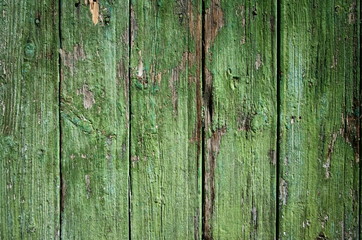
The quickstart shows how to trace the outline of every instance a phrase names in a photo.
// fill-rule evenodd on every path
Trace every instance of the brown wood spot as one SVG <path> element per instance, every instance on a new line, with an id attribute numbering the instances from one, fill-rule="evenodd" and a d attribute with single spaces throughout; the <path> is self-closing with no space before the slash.
<path id="1" fill-rule="evenodd" d="M 211 138 L 207 140 L 208 164 L 208 166 L 205 172 L 204 178 L 205 186 L 205 192 L 206 194 L 204 204 L 204 239 L 212 239 L 212 233 L 211 220 L 213 215 L 215 195 L 215 177 L 216 159 L 220 149 L 221 140 L 222 136 L 226 133 L 226 127 L 222 127 L 213 132 Z"/>
<path id="2" fill-rule="evenodd" d="M 205 46 L 207 52 L 215 39 L 219 31 L 224 25 L 224 15 L 221 6 L 220 0 L 212 0 L 211 7 L 205 11 L 205 27 L 206 31 L 205 38 Z"/>

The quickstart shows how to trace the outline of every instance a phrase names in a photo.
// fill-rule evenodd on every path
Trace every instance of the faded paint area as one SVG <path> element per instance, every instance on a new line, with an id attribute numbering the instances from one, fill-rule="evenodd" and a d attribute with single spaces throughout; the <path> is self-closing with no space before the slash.
<path id="1" fill-rule="evenodd" d="M 72 75 L 74 74 L 74 70 L 76 69 L 76 63 L 81 60 L 85 60 L 86 57 L 85 52 L 82 46 L 83 45 L 76 44 L 78 45 L 74 45 L 73 50 L 72 52 L 67 52 L 63 49 L 58 50 L 60 51 L 61 59 L 64 65 L 64 66 L 68 67 Z"/>

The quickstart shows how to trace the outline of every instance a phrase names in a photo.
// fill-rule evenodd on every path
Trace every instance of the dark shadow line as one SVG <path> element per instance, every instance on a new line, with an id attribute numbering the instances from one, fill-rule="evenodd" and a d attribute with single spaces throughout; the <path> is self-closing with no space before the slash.
<path id="1" fill-rule="evenodd" d="M 360 158 L 361 150 L 362 149 L 361 134 L 362 127 L 361 126 L 361 114 L 362 108 L 361 99 L 362 89 L 361 82 L 362 84 L 361 77 L 361 68 L 362 70 L 361 63 L 361 54 L 359 49 L 361 48 L 362 42 L 362 35 L 361 31 L 362 21 L 361 17 L 362 11 L 362 5 L 360 1 L 359 6 L 359 26 L 357 26 L 357 31 L 359 31 L 359 46 L 357 50 L 358 57 L 359 61 L 358 60 L 359 72 L 359 101 L 359 122 L 358 120 L 359 128 L 359 140 L 358 138 L 359 144 L 359 155 L 358 157 Z M 361 166 L 362 164 L 360 159 L 359 160 L 359 205 L 358 226 L 358 232 L 359 240 L 361 240 L 362 238 L 362 232 L 361 228 L 362 222 L 361 218 L 362 214 L 362 208 L 361 210 L 362 202 L 362 198 L 361 200 L 362 192 L 361 194 L 362 188 L 362 170 Z"/>
<path id="2" fill-rule="evenodd" d="M 201 233 L 202 239 L 205 239 L 205 209 L 206 191 L 205 187 L 206 187 L 205 175 L 206 167 L 206 158 L 205 156 L 206 152 L 206 148 L 205 143 L 206 145 L 205 136 L 206 138 L 205 129 L 205 115 L 202 119 L 201 136 L 201 162 L 202 160 L 201 167 L 201 173 L 202 189 L 201 193 L 202 205 L 202 211 L 201 215 L 202 223 Z M 201 32 L 201 69 L 202 95 L 202 99 L 204 100 L 205 99 L 206 73 L 206 59 L 205 61 L 206 53 L 205 36 L 206 32 L 205 25 L 205 1 L 207 0 L 202 0 L 202 10 L 201 23 L 202 21 Z M 202 107 L 204 110 L 204 106 L 205 102 L 203 101 L 202 102 Z"/>

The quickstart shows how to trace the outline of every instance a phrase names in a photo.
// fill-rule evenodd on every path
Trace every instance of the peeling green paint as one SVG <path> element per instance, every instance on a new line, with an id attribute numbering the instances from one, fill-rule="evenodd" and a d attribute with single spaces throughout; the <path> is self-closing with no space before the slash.
<path id="1" fill-rule="evenodd" d="M 3 0 L 0 6 L 0 121 L 0 239 L 329 239 L 357 239 L 361 236 L 360 101 L 360 35 L 361 5 L 357 0 L 336 1 L 298 0 L 267 1 L 257 0 L 168 0 L 116 1 L 110 0 L 90 1 L 17 1 Z"/>
<path id="2" fill-rule="evenodd" d="M 276 1 L 240 1 L 210 0 L 206 2 L 205 18 L 206 60 L 205 73 L 205 157 L 205 201 L 204 216 L 205 220 L 204 239 L 274 239 L 276 232 L 276 166 L 270 162 L 270 149 L 276 149 L 277 113 L 276 46 L 276 32 L 271 29 L 270 20 L 276 17 Z"/>
<path id="3" fill-rule="evenodd" d="M 0 23 L 2 27 L 0 34 L 0 172 L 0 239 L 58 239 L 60 227 L 59 218 L 60 211 L 59 206 L 59 135 L 58 124 L 59 120 L 58 111 L 58 60 L 57 49 L 59 45 L 58 40 L 58 27 L 52 23 L 59 21 L 53 14 L 58 12 L 57 1 L 42 0 L 38 1 L 6 1 L 0 3 Z M 42 13 L 39 19 L 38 12 Z"/>
<path id="4" fill-rule="evenodd" d="M 131 55 L 131 119 L 131 184 L 132 188 L 131 201 L 131 237 L 135 239 L 160 239 L 164 238 L 181 239 L 196 239 L 201 237 L 201 177 L 200 173 L 201 161 L 200 142 L 197 109 L 197 91 L 201 91 L 201 27 L 196 29 L 197 24 L 201 24 L 201 1 L 151 1 L 132 1 L 133 22 L 136 27 L 132 28 L 133 44 Z"/>
<path id="5" fill-rule="evenodd" d="M 355 21 L 349 21 L 349 8 L 357 4 L 357 1 L 305 1 L 283 0 L 281 7 L 281 109 L 280 121 L 281 125 L 280 160 L 280 224 L 279 239 L 358 239 L 359 233 L 360 184 L 359 179 L 359 140 L 360 119 L 351 114 L 360 108 L 360 79 L 359 28 Z"/>
<path id="6" fill-rule="evenodd" d="M 128 142 L 129 120 L 128 97 L 128 55 L 129 49 L 127 36 L 128 32 L 128 1 L 111 1 L 104 0 L 99 1 L 100 9 L 98 22 L 95 26 L 88 6 L 82 0 L 77 4 L 62 1 L 61 15 L 62 47 L 60 51 L 62 65 L 61 94 L 62 103 L 61 107 L 62 117 L 61 122 L 62 138 L 62 207 L 61 218 L 62 229 L 61 234 L 63 239 L 127 239 L 129 234 L 128 193 L 129 189 L 128 178 L 129 167 Z"/>

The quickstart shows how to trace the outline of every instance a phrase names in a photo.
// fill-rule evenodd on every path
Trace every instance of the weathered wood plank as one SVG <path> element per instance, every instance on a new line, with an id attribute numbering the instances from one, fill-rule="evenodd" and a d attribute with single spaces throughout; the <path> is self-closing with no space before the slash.
<path id="1" fill-rule="evenodd" d="M 61 28 L 62 32 L 61 69 L 61 106 L 62 132 L 61 136 L 62 158 L 62 239 L 127 239 L 129 234 L 128 227 L 128 175 L 129 168 L 128 137 L 129 132 L 128 95 L 128 57 L 129 53 L 128 42 L 129 8 L 128 1 L 115 1 L 101 0 L 99 4 L 99 18 L 96 17 L 96 12 L 91 13 L 89 3 L 86 5 L 84 1 L 63 1 L 61 8 L 62 15 Z"/>
<path id="2" fill-rule="evenodd" d="M 280 187 L 280 228 L 279 239 L 358 239 L 359 163 L 360 97 L 359 80 L 360 76 L 359 34 L 357 15 L 359 8 L 359 1 L 351 0 L 321 1 L 299 0 L 283 0 L 281 7 L 281 120 Z"/>
<path id="3" fill-rule="evenodd" d="M 197 0 L 176 1 L 170 0 L 155 0 L 133 1 L 132 10 L 131 99 L 131 182 L 132 189 L 131 204 L 131 231 L 133 239 L 190 239 L 199 237 L 201 229 L 201 183 L 200 179 L 201 151 L 201 79 L 201 1 Z"/>
<path id="4" fill-rule="evenodd" d="M 0 22 L 1 26 L 0 41 L 0 174 L 0 239 L 58 239 L 59 223 L 59 150 L 58 111 L 58 8 L 57 1 L 46 0 L 34 1 L 14 1 L 2 0 L 0 6 Z"/>
<path id="5" fill-rule="evenodd" d="M 206 57 L 204 101 L 205 109 L 205 180 L 204 233 L 205 239 L 274 239 L 276 226 L 276 153 L 277 100 L 276 61 L 276 1 L 257 1 L 207 0 L 205 7 L 205 53 Z"/>

